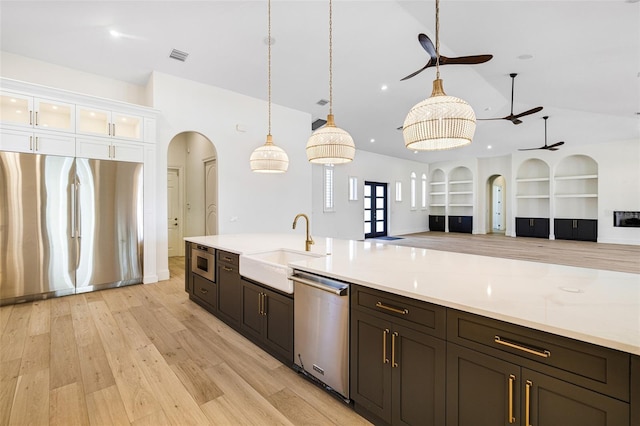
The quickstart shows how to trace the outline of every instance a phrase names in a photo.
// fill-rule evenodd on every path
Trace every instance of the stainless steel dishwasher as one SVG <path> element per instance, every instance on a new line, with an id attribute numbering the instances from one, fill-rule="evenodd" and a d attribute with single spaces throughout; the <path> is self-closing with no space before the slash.
<path id="1" fill-rule="evenodd" d="M 347 399 L 349 398 L 349 285 L 343 282 L 295 270 L 291 278 L 294 283 L 294 362 L 304 374 L 314 377 L 332 391 Z"/>

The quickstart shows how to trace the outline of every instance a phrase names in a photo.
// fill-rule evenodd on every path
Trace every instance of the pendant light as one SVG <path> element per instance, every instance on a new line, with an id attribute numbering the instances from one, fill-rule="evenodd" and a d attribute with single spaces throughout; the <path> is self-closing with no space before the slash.
<path id="1" fill-rule="evenodd" d="M 333 81 L 332 65 L 332 0 L 329 0 L 329 112 L 326 125 L 313 132 L 308 141 L 306 146 L 306 150 L 308 161 L 312 163 L 323 164 L 340 164 L 349 162 L 353 160 L 355 153 L 355 146 L 352 138 L 349 133 L 335 125 L 333 111 L 333 89 L 332 85 Z"/>
<path id="2" fill-rule="evenodd" d="M 436 78 L 433 82 L 433 87 L 431 97 L 415 105 L 409 112 L 404 122 L 403 129 L 403 135 L 406 148 L 421 151 L 443 150 L 461 147 L 471 143 L 476 127 L 475 113 L 469 104 L 460 98 L 446 95 L 443 88 L 439 67 L 440 63 L 439 24 L 439 0 L 436 0 Z"/>
<path id="3" fill-rule="evenodd" d="M 283 173 L 287 171 L 289 162 L 288 156 L 284 150 L 274 144 L 271 133 L 271 46 L 272 42 L 271 33 L 271 0 L 268 0 L 268 132 L 265 144 L 255 149 L 250 156 L 250 164 L 252 172 L 263 173 Z"/>

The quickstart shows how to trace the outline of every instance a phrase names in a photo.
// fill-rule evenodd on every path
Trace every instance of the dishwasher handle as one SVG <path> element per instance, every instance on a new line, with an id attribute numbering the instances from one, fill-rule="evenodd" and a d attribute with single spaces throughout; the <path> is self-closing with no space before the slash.
<path id="1" fill-rule="evenodd" d="M 296 282 L 310 286 L 320 290 L 328 292 L 340 296 L 344 296 L 348 295 L 348 284 L 343 284 L 339 287 L 328 285 L 322 283 L 307 279 L 297 276 L 293 276 L 291 279 Z"/>

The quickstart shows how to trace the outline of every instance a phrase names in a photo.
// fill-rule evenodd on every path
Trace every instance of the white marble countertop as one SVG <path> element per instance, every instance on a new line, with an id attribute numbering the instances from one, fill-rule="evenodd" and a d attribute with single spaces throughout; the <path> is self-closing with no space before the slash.
<path id="1" fill-rule="evenodd" d="M 640 275 L 636 274 L 498 258 L 376 243 L 326 238 L 314 238 L 316 242 L 310 251 L 327 256 L 290 263 L 294 268 L 484 316 L 635 354 L 640 356 Z M 246 254 L 282 248 L 304 251 L 304 236 L 296 234 L 238 234 L 185 238 L 185 240 L 240 254 Z"/>

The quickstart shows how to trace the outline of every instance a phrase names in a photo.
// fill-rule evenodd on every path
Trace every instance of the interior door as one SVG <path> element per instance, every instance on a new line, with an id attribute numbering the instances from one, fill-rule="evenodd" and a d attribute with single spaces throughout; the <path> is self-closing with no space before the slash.
<path id="1" fill-rule="evenodd" d="M 182 246 L 181 242 L 182 234 L 182 212 L 180 200 L 180 176 L 179 169 L 173 168 L 168 168 L 167 173 L 167 212 L 168 240 L 168 256 L 170 257 L 182 255 Z"/>
<path id="2" fill-rule="evenodd" d="M 364 230 L 365 238 L 373 238 L 387 235 L 387 183 L 382 183 L 365 181 L 364 190 Z"/>
<path id="3" fill-rule="evenodd" d="M 217 225 L 218 221 L 217 214 L 217 163 L 215 159 L 205 162 L 205 206 L 206 210 L 205 215 L 205 235 L 217 235 Z"/>
<path id="4" fill-rule="evenodd" d="M 492 185 L 493 193 L 492 197 L 493 203 L 493 223 L 492 230 L 497 231 L 502 231 L 503 229 L 502 222 L 503 224 L 503 218 L 502 214 L 503 208 L 502 201 L 503 197 L 502 192 L 502 187 L 498 185 Z"/>

